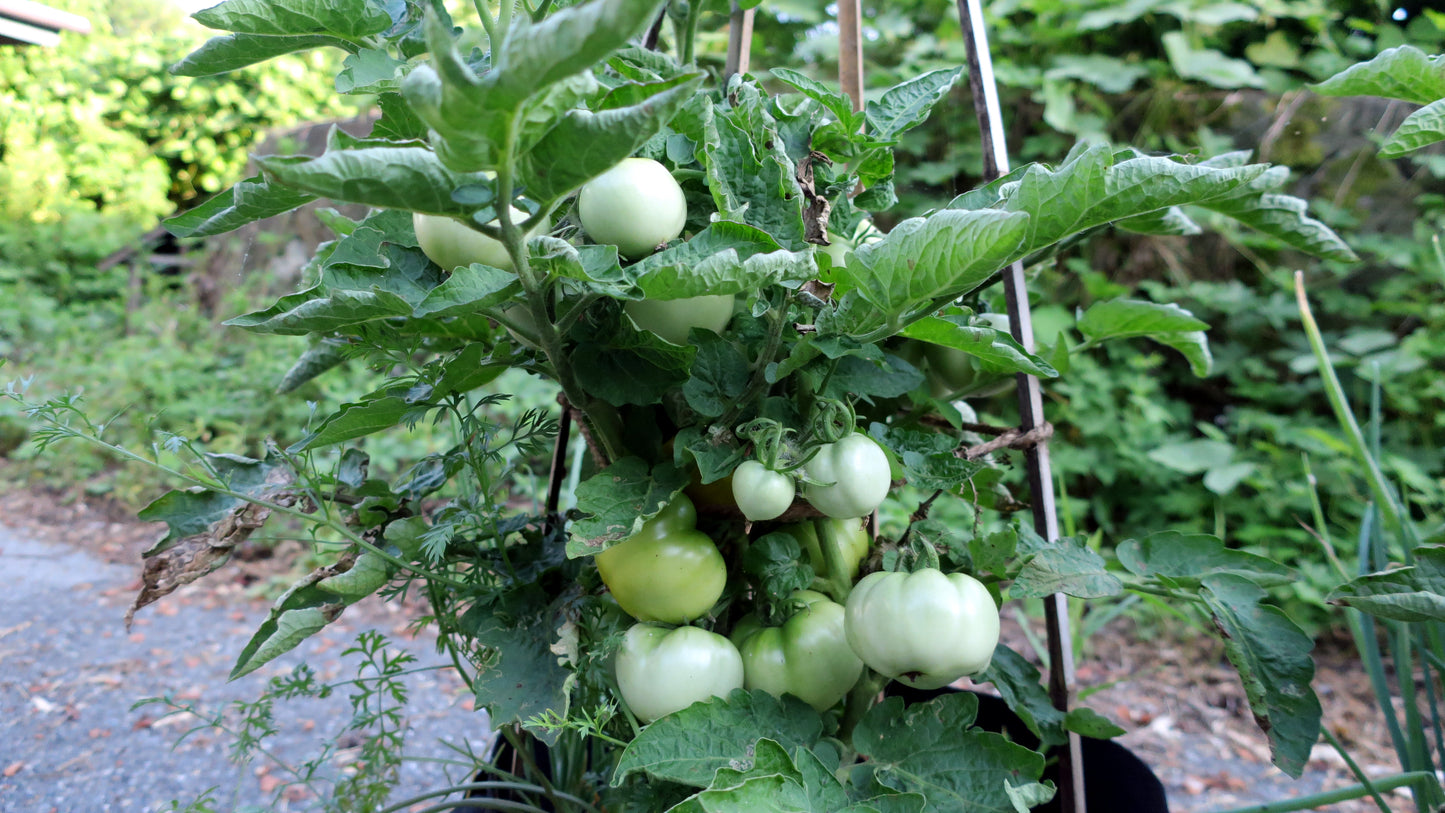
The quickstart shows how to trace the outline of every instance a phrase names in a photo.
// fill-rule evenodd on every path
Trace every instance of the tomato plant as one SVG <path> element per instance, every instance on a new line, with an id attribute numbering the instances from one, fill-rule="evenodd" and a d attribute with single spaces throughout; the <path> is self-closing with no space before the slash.
<path id="1" fill-rule="evenodd" d="M 913 218 L 894 214 L 894 148 L 957 84 L 962 68 L 937 69 L 870 91 L 862 110 L 822 81 L 777 68 L 767 84 L 741 73 L 720 88 L 695 58 L 701 4 L 674 4 L 672 33 L 647 36 L 664 9 L 657 0 L 504 6 L 469 32 L 437 5 L 318 0 L 315 15 L 288 14 L 283 1 L 226 0 L 197 18 L 230 32 L 192 55 L 192 69 L 223 71 L 303 46 L 347 51 L 337 88 L 376 102 L 381 114 L 366 137 L 336 132 L 322 156 L 260 156 L 261 174 L 169 223 L 187 237 L 220 233 L 322 197 L 368 207 L 357 220 L 328 216 L 337 238 L 316 253 L 305 288 L 229 323 L 253 331 L 313 339 L 287 381 L 321 377 L 348 357 L 366 357 L 377 381 L 371 391 L 316 417 L 268 459 L 199 454 L 196 477 L 146 510 L 172 532 L 151 554 L 142 604 L 225 558 L 244 531 L 211 540 L 196 528 L 254 528 L 265 511 L 303 525 L 326 556 L 343 542 L 344 557 L 297 581 L 237 657 L 238 676 L 287 651 L 373 591 L 411 588 L 428 603 L 444 647 L 494 728 L 534 738 L 566 765 L 569 743 L 586 742 L 592 769 L 569 773 L 563 792 L 614 810 L 679 792 L 745 807 L 751 781 L 798 784 L 804 798 L 917 810 L 1012 809 L 1016 798 L 1044 799 L 1043 756 L 971 728 L 965 707 L 946 700 L 912 712 L 875 698 L 887 678 L 926 688 L 975 674 L 1004 688 L 1054 742 L 1068 735 L 1035 670 L 999 640 L 997 603 L 1060 593 L 1096 601 L 1134 591 L 1197 607 L 1230 636 L 1237 665 L 1260 686 L 1255 714 L 1287 721 L 1268 732 L 1282 768 L 1299 769 L 1319 728 L 1304 649 L 1263 602 L 1281 567 L 1241 557 L 1222 542 L 1167 532 L 1128 542 L 1107 559 L 1084 536 L 1043 539 L 1008 514 L 1017 504 L 1006 448 L 978 455 L 975 419 L 930 391 L 928 375 L 948 377 L 950 358 L 977 359 L 977 374 L 1054 378 L 1074 354 L 1117 341 L 1152 338 L 1207 372 L 1206 326 L 1179 305 L 1124 298 L 1096 301 L 1073 322 L 1083 346 L 1059 342 L 1046 356 L 979 320 L 1004 269 L 1047 262 L 1115 222 L 1148 233 L 1192 234 L 1191 211 L 1231 217 L 1306 250 L 1339 253 L 1338 238 L 1279 189 L 1280 174 L 1237 153 L 1200 159 L 1083 145 L 1054 165 L 1030 165 Z M 370 463 L 369 441 L 427 421 L 444 442 L 397 472 Z M 561 398 L 498 418 L 506 371 L 547 378 Z M 938 749 L 960 758 L 913 763 L 903 731 L 937 723 Z M 545 499 L 511 491 L 560 439 Z M 1278 653 L 1266 682 L 1242 652 Z M 827 232 L 849 236 L 831 256 L 818 251 Z M 975 523 L 929 519 L 945 503 Z M 481 232 L 461 225 L 480 211 L 497 215 Z"/>

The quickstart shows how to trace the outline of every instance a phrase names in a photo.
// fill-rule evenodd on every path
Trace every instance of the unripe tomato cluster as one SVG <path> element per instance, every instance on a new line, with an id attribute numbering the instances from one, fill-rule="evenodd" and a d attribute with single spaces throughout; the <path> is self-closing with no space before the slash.
<path id="1" fill-rule="evenodd" d="M 728 637 L 685 623 L 706 618 L 726 587 L 726 566 L 712 539 L 696 528 L 697 512 L 688 496 L 681 493 L 631 537 L 596 555 L 599 573 L 620 606 L 640 622 L 628 631 L 614 661 L 618 689 L 629 710 L 644 723 L 739 688 L 794 695 L 822 713 L 839 704 L 859 681 L 865 667 L 917 688 L 938 688 L 987 667 L 999 638 L 999 613 L 986 587 L 971 576 L 925 568 L 912 573 L 877 572 L 856 580 L 870 548 L 862 518 L 808 520 L 780 528 L 794 537 L 817 573 L 853 586 L 844 605 L 813 589 L 794 592 L 781 624 L 766 627 L 754 613 L 735 622 Z"/>

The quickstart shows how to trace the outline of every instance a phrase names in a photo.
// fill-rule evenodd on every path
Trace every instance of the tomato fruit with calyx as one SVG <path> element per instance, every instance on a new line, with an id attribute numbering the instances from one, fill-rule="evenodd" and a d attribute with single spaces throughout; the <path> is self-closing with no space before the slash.
<path id="1" fill-rule="evenodd" d="M 620 255 L 635 260 L 651 253 L 660 245 L 681 235 L 687 219 L 686 199 L 681 187 L 664 166 L 655 160 L 643 158 L 628 158 L 583 186 L 578 196 L 578 214 L 583 230 L 595 243 L 616 245 Z"/>
<path id="2" fill-rule="evenodd" d="M 748 460 L 738 465 L 732 476 L 732 493 L 737 506 L 748 521 L 761 521 L 773 519 L 781 515 L 792 505 L 797 489 L 792 478 L 788 474 L 770 470 L 757 460 Z"/>
<path id="3" fill-rule="evenodd" d="M 501 242 L 479 232 L 452 218 L 413 212 L 413 224 L 419 245 L 426 256 L 448 273 L 458 267 L 478 263 L 506 270 L 514 270 L 512 260 Z M 526 239 L 549 230 L 550 225 L 544 221 L 526 233 Z M 512 220 L 519 223 L 530 217 L 527 213 L 512 206 L 511 211 Z"/>
<path id="4" fill-rule="evenodd" d="M 725 697 L 733 690 L 744 686 L 744 670 L 741 657 L 735 645 L 725 637 L 697 627 L 685 626 L 670 630 L 653 624 L 641 623 L 629 628 L 614 659 L 617 684 L 623 700 L 636 716 L 645 723 L 715 696 Z"/>
<path id="5" fill-rule="evenodd" d="M 595 560 L 602 579 L 620 606 L 632 617 L 644 622 L 683 623 L 706 615 L 721 595 L 726 583 L 726 563 L 711 538 L 696 528 L 696 509 L 686 494 L 678 494 L 662 511 L 644 523 L 640 530 L 625 540 L 597 554 Z"/>
<path id="6" fill-rule="evenodd" d="M 640 329 L 647 330 L 673 344 L 686 346 L 690 330 L 695 327 L 721 334 L 733 317 L 735 296 L 731 294 L 719 295 L 710 295 L 670 300 L 629 300 L 624 305 L 624 311 Z"/>
<path id="7" fill-rule="evenodd" d="M 1000 638 L 999 611 L 986 587 L 975 578 L 961 573 L 943 574 L 939 569 L 927 568 L 912 572 L 875 572 L 861 579 L 849 594 L 845 609 L 846 636 L 851 647 L 864 663 L 879 673 L 918 689 L 936 689 L 987 668 Z"/>
<path id="8" fill-rule="evenodd" d="M 806 478 L 815 482 L 805 483 L 804 495 L 808 502 L 827 516 L 838 518 L 854 518 L 866 516 L 876 509 L 886 497 L 891 485 L 891 472 L 887 458 L 881 447 L 865 434 L 853 433 L 831 444 L 824 444 L 804 467 Z"/>
<path id="9" fill-rule="evenodd" d="M 779 697 L 784 693 L 796 695 L 820 712 L 832 707 L 845 697 L 861 676 L 863 663 L 851 649 L 846 637 L 844 608 L 820 593 L 805 590 L 794 593 L 790 599 L 801 607 L 780 626 L 763 628 L 754 615 L 740 621 L 731 638 L 738 646 L 744 667 L 745 689 L 760 689 Z"/>

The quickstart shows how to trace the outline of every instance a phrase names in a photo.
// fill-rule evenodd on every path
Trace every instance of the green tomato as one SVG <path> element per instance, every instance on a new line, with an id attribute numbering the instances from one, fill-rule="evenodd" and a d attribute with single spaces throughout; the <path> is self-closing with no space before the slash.
<path id="1" fill-rule="evenodd" d="M 640 621 L 679 624 L 704 616 L 718 600 L 725 586 L 727 572 L 726 563 L 711 538 L 696 529 L 696 509 L 686 494 L 679 494 L 670 504 L 643 525 L 634 535 L 596 555 L 596 563 L 602 579 L 623 610 Z"/>
<path id="2" fill-rule="evenodd" d="M 865 525 L 856 518 L 839 519 L 831 518 L 821 518 L 810 521 L 790 524 L 781 529 L 798 540 L 815 573 L 840 583 L 852 584 L 857 577 L 863 560 L 867 558 L 871 545 L 871 540 Z"/>
<path id="3" fill-rule="evenodd" d="M 987 397 L 1005 391 L 1015 383 L 1014 375 L 990 372 L 983 369 L 978 358 L 961 350 L 927 343 L 923 343 L 930 386 L 935 397 Z M 978 317 L 987 326 L 1008 333 L 1010 329 L 1010 320 L 1006 314 L 987 313 Z"/>
<path id="4" fill-rule="evenodd" d="M 797 490 L 791 475 L 770 470 L 757 460 L 748 460 L 738 466 L 732 476 L 732 493 L 737 506 L 749 521 L 771 520 L 781 515 L 792 505 Z"/>
<path id="5" fill-rule="evenodd" d="M 744 669 L 745 689 L 761 689 L 779 698 L 785 693 L 795 695 L 822 713 L 845 697 L 861 676 L 863 663 L 851 649 L 846 638 L 844 608 L 820 593 L 805 590 L 793 593 L 792 600 L 802 605 L 781 627 L 761 627 L 754 616 L 747 617 L 735 628 L 732 639 L 738 646 Z"/>
<path id="6" fill-rule="evenodd" d="M 1000 636 L 999 611 L 986 587 L 971 576 L 928 568 L 909 573 L 877 572 L 864 577 L 851 591 L 844 611 L 848 643 L 862 661 L 877 672 L 918 689 L 936 689 L 987 668 Z"/>
<path id="7" fill-rule="evenodd" d="M 720 334 L 732 320 L 735 296 L 731 294 L 721 295 L 710 295 L 670 300 L 629 300 L 624 305 L 624 310 L 639 328 L 650 331 L 664 340 L 677 345 L 687 345 L 690 331 L 694 326 Z"/>
<path id="8" fill-rule="evenodd" d="M 478 263 L 506 270 L 514 270 L 511 259 L 502 243 L 475 230 L 453 218 L 413 212 L 413 223 L 419 245 L 426 256 L 447 272 L 459 267 Z M 550 225 L 545 221 L 525 234 L 527 238 L 550 230 Z M 513 222 L 521 222 L 530 215 L 512 206 L 511 211 Z"/>
<path id="9" fill-rule="evenodd" d="M 858 518 L 872 513 L 885 499 L 891 486 L 891 473 L 886 455 L 878 444 L 866 435 L 854 433 L 834 443 L 822 445 L 804 468 L 807 478 L 822 485 L 805 484 L 804 495 L 808 502 L 827 516 L 838 518 Z"/>
<path id="10" fill-rule="evenodd" d="M 649 255 L 660 245 L 677 237 L 682 233 L 687 217 L 685 196 L 679 184 L 661 163 L 647 158 L 628 158 L 583 186 L 578 197 L 578 215 L 583 229 L 595 243 L 616 245 L 620 254 L 631 260 Z"/>
<path id="11" fill-rule="evenodd" d="M 672 630 L 642 622 L 629 629 L 615 658 L 617 683 L 622 699 L 637 717 L 645 723 L 715 696 L 726 697 L 731 691 L 744 686 L 744 672 L 742 660 L 735 645 L 723 636 L 696 627 L 684 626 Z"/>

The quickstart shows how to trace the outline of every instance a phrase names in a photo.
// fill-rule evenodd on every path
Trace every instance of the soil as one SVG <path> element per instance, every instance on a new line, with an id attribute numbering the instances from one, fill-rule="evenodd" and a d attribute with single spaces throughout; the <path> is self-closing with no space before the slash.
<path id="1" fill-rule="evenodd" d="M 1139 755 L 1163 781 L 1175 813 L 1228 810 L 1356 784 L 1343 760 L 1328 746 L 1318 745 L 1302 779 L 1293 780 L 1271 766 L 1267 741 L 1252 719 L 1244 693 L 1217 640 L 1209 637 L 1142 636 L 1126 620 L 1091 638 L 1077 669 L 1082 701 L 1127 730 L 1118 740 Z M 104 725 L 87 725 L 80 709 L 99 700 L 80 693 L 67 705 L 54 700 L 60 680 L 33 673 L 15 676 L 11 667 L 28 634 L 65 627 L 65 614 L 98 607 L 109 625 L 104 637 L 128 640 L 119 619 L 138 586 L 139 554 L 157 538 L 163 526 L 141 523 L 114 505 L 31 490 L 0 495 L 0 559 L 17 568 L 15 550 L 28 551 L 28 569 L 44 558 L 59 576 L 92 568 L 102 577 L 63 584 L 64 598 L 34 613 L 0 599 L 0 711 L 20 718 L 0 721 L 0 810 L 81 810 L 73 805 L 11 804 L 26 775 L 75 775 L 76 765 L 60 766 L 46 748 L 6 753 L 15 742 L 49 740 L 64 728 L 82 742 L 107 744 L 105 776 L 115 775 L 128 739 L 144 740 L 145 752 L 130 750 L 130 760 L 155 760 L 159 729 L 173 740 L 184 728 L 154 709 L 133 710 Z M 298 574 L 295 550 L 244 549 L 221 571 L 143 611 L 136 618 L 141 641 L 161 628 L 179 627 L 206 645 L 188 653 L 141 649 L 141 661 L 164 657 L 163 686 L 150 674 L 146 682 L 153 695 L 169 691 L 212 699 L 228 664 L 268 607 L 262 587 Z M 1398 772 L 1383 721 L 1358 662 L 1341 642 L 1327 641 L 1317 646 L 1315 689 L 1323 704 L 1325 723 L 1369 776 Z M 445 754 L 447 744 L 484 748 L 485 735 L 464 688 L 445 670 L 434 672 L 414 691 L 416 743 L 429 736 L 442 738 L 432 752 Z M 435 661 L 434 649 L 408 629 L 409 611 L 369 600 L 352 608 L 344 619 L 350 630 L 377 628 Z M 208 733 L 209 750 L 187 765 L 197 792 L 236 773 L 226 764 L 224 744 Z M 87 667 L 83 657 L 104 660 L 91 643 L 72 667 L 87 674 L 85 686 L 114 690 L 146 672 L 139 662 L 120 669 Z M 309 662 L 334 670 L 345 630 L 328 627 L 321 652 L 302 652 Z M 408 777 L 409 789 L 441 788 L 451 777 L 435 773 Z M 1031 653 L 1027 636 L 1010 620 L 1004 638 L 1016 651 Z M 1378 810 L 1367 798 L 1317 808 L 1350 813 Z M 206 619 L 178 625 L 177 614 L 221 613 L 222 626 Z M 274 791 L 280 781 L 261 771 L 245 781 Z M 1407 794 L 1385 794 L 1393 810 L 1414 810 Z M 309 809 L 304 789 L 282 804 L 296 810 Z M 149 810 L 157 808 L 98 805 L 84 809 Z M 232 683 L 224 688 L 240 699 L 250 699 Z"/>

